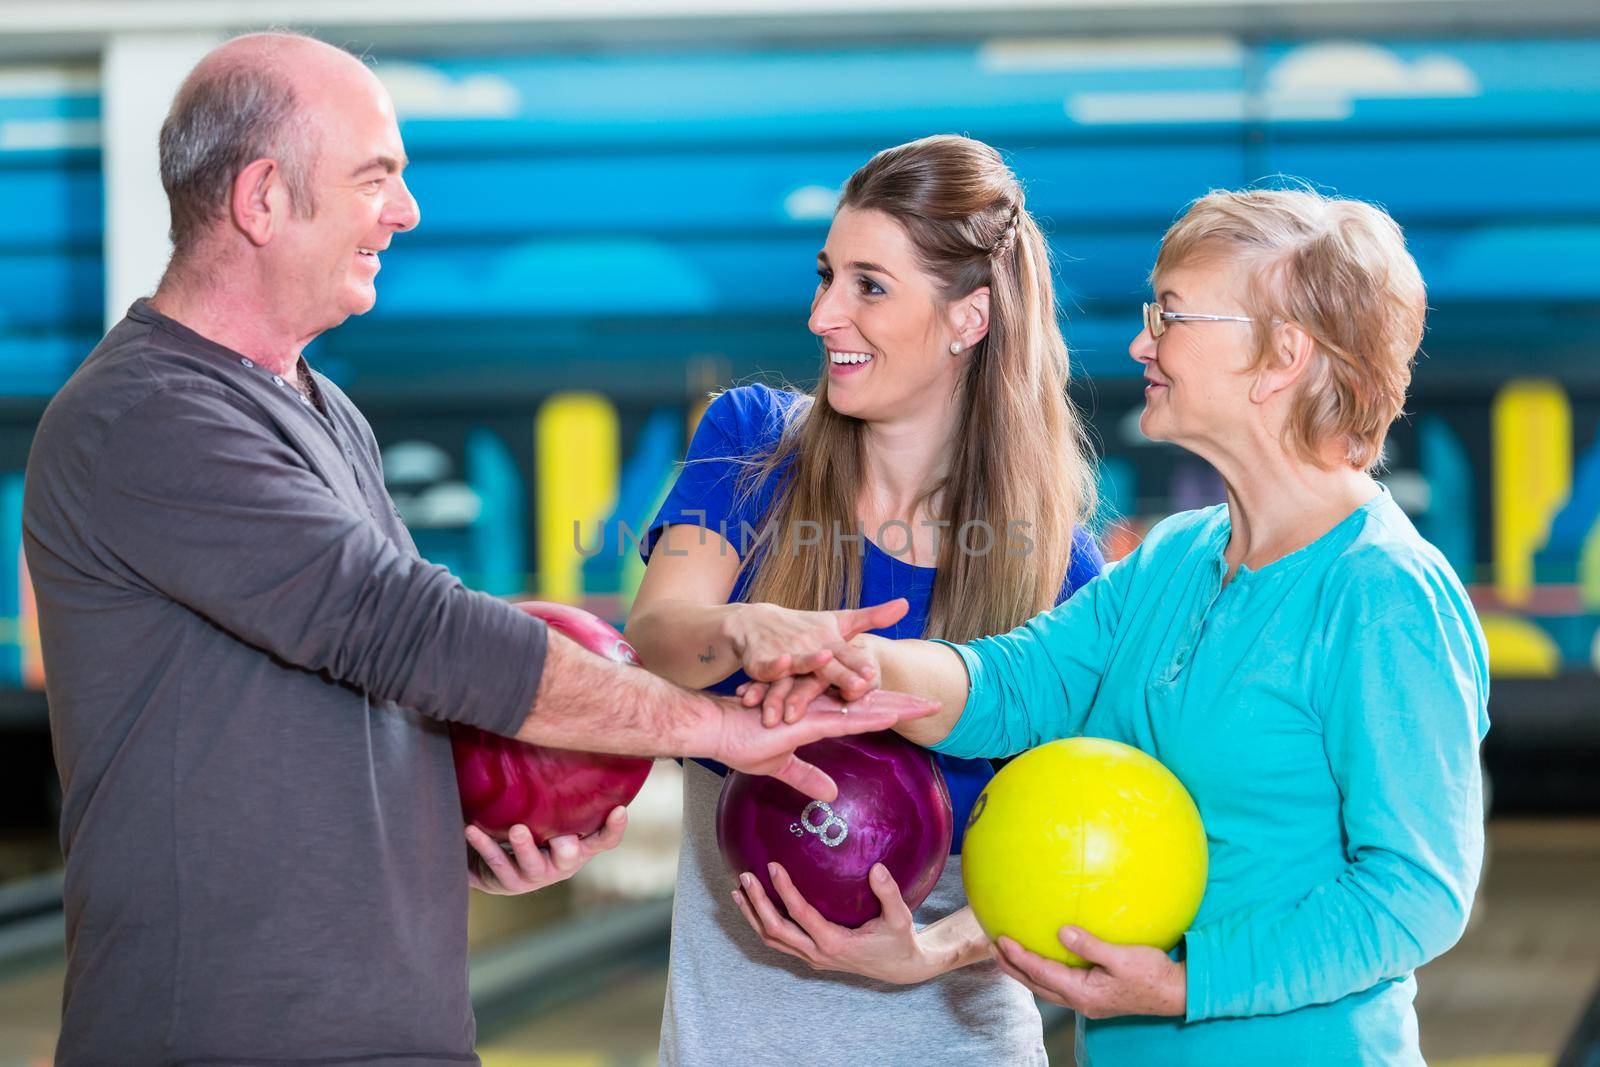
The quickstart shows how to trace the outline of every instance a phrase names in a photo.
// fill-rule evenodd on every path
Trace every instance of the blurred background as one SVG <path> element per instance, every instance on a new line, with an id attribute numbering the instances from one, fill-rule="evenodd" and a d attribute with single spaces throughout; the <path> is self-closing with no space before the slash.
<path id="1" fill-rule="evenodd" d="M 1429 286 L 1432 315 L 1406 418 L 1393 428 L 1385 481 L 1472 590 L 1492 651 L 1490 860 L 1473 925 L 1461 946 L 1420 974 L 1422 1046 L 1434 1064 L 1517 1067 L 1600 1063 L 1600 420 L 1600 6 L 1579 0 L 1213 3 L 1202 0 L 585 0 L 248 2 L 57 0 L 0 4 L 0 1067 L 50 1062 L 63 969 L 56 784 L 33 607 L 19 546 L 23 471 L 33 427 L 49 398 L 133 298 L 151 291 L 165 261 L 167 215 L 156 176 L 155 131 L 184 72 L 224 34 L 287 24 L 367 54 L 395 98 L 424 222 L 386 257 L 377 310 L 319 339 L 306 354 L 363 407 L 382 445 L 389 488 L 423 553 L 487 592 L 577 602 L 620 624 L 643 569 L 631 546 L 668 486 L 709 391 L 756 379 L 810 388 L 821 363 L 805 324 L 815 263 L 841 182 L 878 149 L 933 132 L 966 132 L 1002 148 L 1023 180 L 1053 249 L 1078 401 L 1091 418 L 1101 453 L 1101 535 L 1111 558 L 1125 554 L 1157 518 L 1222 499 L 1220 480 L 1203 464 L 1138 435 L 1139 380 L 1127 351 L 1160 233 L 1200 193 L 1289 175 L 1385 205 L 1403 225 Z M 488 1067 L 654 1063 L 678 828 L 676 766 L 661 762 L 636 804 L 628 840 L 567 885 L 522 899 L 474 897 L 472 985 Z M 1071 1063 L 1070 1018 L 1047 1016 L 1053 1062 Z"/>

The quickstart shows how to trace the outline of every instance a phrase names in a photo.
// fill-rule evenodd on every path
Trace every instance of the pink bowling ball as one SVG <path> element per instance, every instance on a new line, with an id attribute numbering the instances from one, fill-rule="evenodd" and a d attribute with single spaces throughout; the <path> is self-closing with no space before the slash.
<path id="1" fill-rule="evenodd" d="M 526 825 L 539 845 L 560 834 L 590 834 L 600 829 L 608 813 L 618 805 L 627 805 L 639 792 L 653 765 L 652 759 L 575 751 L 528 744 L 462 724 L 451 724 L 451 741 L 464 819 L 502 842 L 515 824 Z M 615 628 L 587 611 L 563 604 L 531 601 L 514 605 L 590 651 L 618 663 L 638 665 L 638 655 Z"/>

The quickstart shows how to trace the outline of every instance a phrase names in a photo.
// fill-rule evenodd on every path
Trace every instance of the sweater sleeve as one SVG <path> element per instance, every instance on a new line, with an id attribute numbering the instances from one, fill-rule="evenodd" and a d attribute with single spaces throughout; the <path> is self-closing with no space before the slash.
<path id="1" fill-rule="evenodd" d="M 402 551 L 365 518 L 351 510 L 260 415 L 218 389 L 188 388 L 157 391 L 118 418 L 97 464 L 88 516 L 92 543 L 133 592 L 155 591 L 240 639 L 291 663 L 440 719 L 463 721 L 500 733 L 514 733 L 533 703 L 545 659 L 547 635 L 544 625 L 496 598 L 467 589 L 446 570 Z"/>
<path id="2" fill-rule="evenodd" d="M 1109 661 L 1139 552 L 1108 567 L 1059 606 L 1032 619 L 1008 633 L 957 645 L 942 641 L 959 654 L 968 672 L 969 695 L 962 714 L 949 734 L 933 748 L 954 756 L 996 758 L 1008 756 L 1051 740 L 1080 733 Z"/>
<path id="3" fill-rule="evenodd" d="M 1327 760 L 1340 792 L 1347 861 L 1342 873 L 1297 900 L 1269 902 L 1220 917 L 1186 934 L 1189 1020 L 1272 1014 L 1333 1001 L 1408 973 L 1446 950 L 1462 935 L 1479 875 L 1483 851 L 1483 803 L 1478 748 L 1486 724 L 1487 659 L 1476 630 L 1455 613 L 1419 596 L 1372 619 L 1353 612 L 1329 629 L 1323 672 L 1313 689 L 1323 694 L 1321 711 Z"/>

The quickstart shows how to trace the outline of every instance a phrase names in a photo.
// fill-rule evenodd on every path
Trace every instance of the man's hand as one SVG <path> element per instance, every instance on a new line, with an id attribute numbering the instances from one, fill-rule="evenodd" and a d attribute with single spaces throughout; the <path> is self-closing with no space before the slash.
<path id="1" fill-rule="evenodd" d="M 1127 1015 L 1182 1016 L 1187 1012 L 1186 967 L 1155 947 L 1115 945 L 1098 939 L 1078 927 L 1066 926 L 1058 934 L 1063 945 L 1094 966 L 1077 969 L 1035 954 L 1008 937 L 999 938 L 995 955 L 1000 968 L 1043 999 L 1069 1008 L 1085 1018 L 1096 1019 Z"/>
<path id="2" fill-rule="evenodd" d="M 863 634 L 843 643 L 829 646 L 824 651 L 842 661 L 847 655 L 860 675 L 874 679 L 871 685 L 857 685 L 847 689 L 837 687 L 826 670 L 803 674 L 798 668 L 790 675 L 773 681 L 750 680 L 742 684 L 735 692 L 745 707 L 761 707 L 763 725 L 772 726 L 780 722 L 794 723 L 814 699 L 831 690 L 846 700 L 857 699 L 882 682 L 882 669 L 876 653 L 885 639 Z"/>
<path id="3" fill-rule="evenodd" d="M 891 691 L 874 690 L 861 699 L 847 704 L 826 695 L 811 701 L 798 721 L 765 727 L 759 715 L 731 698 L 715 698 L 718 720 L 712 724 L 708 751 L 689 751 L 688 755 L 705 755 L 741 772 L 774 776 L 815 800 L 831 801 L 837 797 L 837 785 L 819 768 L 796 757 L 794 749 L 824 738 L 886 730 L 900 723 L 933 714 L 940 706 L 935 702 Z"/>
<path id="4" fill-rule="evenodd" d="M 468 826 L 464 832 L 473 852 L 469 853 L 469 885 L 487 894 L 513 895 L 531 892 L 570 878 L 598 853 L 612 849 L 621 841 L 627 822 L 627 808 L 619 806 L 611 811 L 600 830 L 585 836 L 563 835 L 552 838 L 543 849 L 535 844 L 527 826 L 517 825 L 510 830 L 510 853 L 498 842 L 475 826 Z"/>

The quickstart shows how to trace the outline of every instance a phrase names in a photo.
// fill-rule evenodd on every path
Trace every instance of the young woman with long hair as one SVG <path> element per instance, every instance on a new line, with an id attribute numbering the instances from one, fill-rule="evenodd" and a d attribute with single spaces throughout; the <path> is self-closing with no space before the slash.
<path id="1" fill-rule="evenodd" d="M 647 667 L 679 683 L 731 691 L 749 679 L 774 681 L 764 711 L 772 722 L 801 697 L 791 676 L 812 673 L 850 691 L 874 681 L 843 640 L 862 633 L 967 640 L 1008 630 L 1060 601 L 1100 571 L 1102 558 L 1082 526 L 1094 503 L 1094 479 L 1084 430 L 1067 397 L 1068 357 L 1058 324 L 1046 247 L 1016 177 L 993 149 L 969 138 L 940 135 L 882 151 L 848 180 L 819 260 L 810 326 L 825 348 L 825 371 L 811 396 L 754 386 L 731 389 L 712 402 L 696 432 L 685 467 L 649 532 L 647 572 L 626 631 Z M 964 900 L 956 854 L 932 894 L 914 917 L 881 867 L 871 880 L 885 913 L 855 932 L 835 926 L 810 958 L 800 961 L 765 947 L 745 918 L 717 846 L 713 821 L 724 769 L 691 762 L 685 766 L 685 833 L 677 883 L 662 1054 L 663 1063 L 755 1062 L 1044 1063 L 1040 1021 L 1029 993 L 1000 975 Z M 941 759 L 959 826 L 993 769 L 987 761 Z M 864 976 L 843 973 L 890 954 L 894 959 Z"/>

